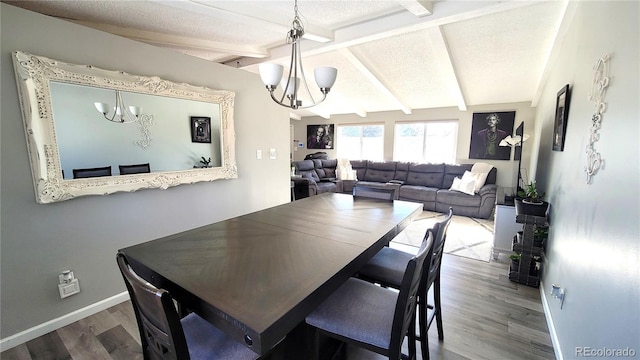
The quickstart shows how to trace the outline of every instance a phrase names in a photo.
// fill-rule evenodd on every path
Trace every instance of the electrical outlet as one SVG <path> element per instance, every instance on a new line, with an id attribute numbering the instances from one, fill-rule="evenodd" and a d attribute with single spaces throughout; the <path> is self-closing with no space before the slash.
<path id="1" fill-rule="evenodd" d="M 79 281 L 75 277 L 73 271 L 65 270 L 59 276 L 59 282 L 58 286 L 59 292 L 61 299 L 63 299 L 69 296 L 76 294 L 80 292 Z"/>
<path id="2" fill-rule="evenodd" d="M 272 148 L 271 150 L 270 148 L 269 154 L 271 160 L 276 159 L 276 149 Z"/>
<path id="3" fill-rule="evenodd" d="M 261 158 L 262 160 L 262 150 L 257 150 L 256 153 L 256 159 L 260 160 Z"/>

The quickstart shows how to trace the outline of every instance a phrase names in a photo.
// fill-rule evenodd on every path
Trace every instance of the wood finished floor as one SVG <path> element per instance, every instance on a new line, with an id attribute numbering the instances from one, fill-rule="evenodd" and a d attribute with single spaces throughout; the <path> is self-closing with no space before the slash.
<path id="1" fill-rule="evenodd" d="M 514 283 L 507 279 L 507 259 L 502 254 L 498 262 L 489 263 L 445 254 L 442 267 L 442 295 L 445 342 L 438 343 L 435 325 L 431 328 L 429 339 L 431 359 L 489 359 L 493 360 L 540 359 L 555 359 L 538 289 Z M 21 345 L 0 353 L 1 360 L 79 359 L 106 360 L 142 359 L 139 336 L 131 304 L 127 301 Z M 370 352 L 348 347 L 348 360 L 372 360 L 385 358 Z"/>

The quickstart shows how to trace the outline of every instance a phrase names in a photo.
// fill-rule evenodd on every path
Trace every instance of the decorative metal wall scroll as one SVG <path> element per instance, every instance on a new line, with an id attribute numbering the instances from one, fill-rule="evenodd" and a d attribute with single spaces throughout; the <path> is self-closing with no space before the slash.
<path id="1" fill-rule="evenodd" d="M 146 149 L 151 146 L 151 135 L 150 126 L 155 124 L 154 119 L 154 114 L 144 114 L 144 113 L 139 116 L 137 127 L 140 133 L 140 140 L 136 140 L 135 143 L 142 148 Z"/>
<path id="2" fill-rule="evenodd" d="M 601 127 L 602 119 L 602 115 L 606 110 L 606 105 L 604 98 L 609 82 L 609 54 L 604 54 L 595 64 L 593 69 L 594 73 L 592 89 L 589 95 L 588 99 L 594 103 L 595 109 L 592 120 L 589 143 L 586 149 L 586 163 L 585 170 L 587 178 L 587 184 L 591 184 L 592 179 L 604 165 L 604 161 L 599 152 L 594 148 L 595 143 L 600 137 L 599 131 Z"/>

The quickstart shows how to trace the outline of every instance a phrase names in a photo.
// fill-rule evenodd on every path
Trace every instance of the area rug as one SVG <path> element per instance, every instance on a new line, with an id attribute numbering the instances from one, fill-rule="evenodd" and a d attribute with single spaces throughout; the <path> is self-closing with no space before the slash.
<path id="1" fill-rule="evenodd" d="M 493 239 L 493 219 L 479 219 L 454 215 L 448 228 L 444 251 L 445 253 L 483 261 L 490 263 Z M 432 227 L 435 222 L 441 221 L 445 218 L 445 214 L 427 211 L 423 211 L 423 213 L 411 223 L 408 227 L 395 237 L 392 241 L 402 244 L 418 247 L 420 244 L 428 228 Z"/>

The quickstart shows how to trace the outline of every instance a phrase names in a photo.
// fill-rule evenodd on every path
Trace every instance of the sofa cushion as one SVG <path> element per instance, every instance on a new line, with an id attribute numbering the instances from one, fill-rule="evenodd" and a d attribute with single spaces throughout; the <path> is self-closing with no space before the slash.
<path id="1" fill-rule="evenodd" d="M 472 167 L 472 164 L 466 164 L 458 165 L 446 164 L 444 168 L 444 175 L 443 182 L 441 188 L 444 189 L 450 189 L 453 183 L 454 178 L 458 177 L 462 178 L 465 172 L 466 171 L 470 171 Z"/>
<path id="2" fill-rule="evenodd" d="M 334 182 L 319 182 L 316 184 L 317 188 L 317 193 L 319 194 L 329 192 L 337 192 L 337 184 Z"/>
<path id="3" fill-rule="evenodd" d="M 409 167 L 410 163 L 406 162 L 397 162 L 396 168 L 396 172 L 394 178 L 394 180 L 398 180 L 404 182 L 406 182 L 408 173 L 409 171 Z"/>
<path id="4" fill-rule="evenodd" d="M 406 182 L 407 185 L 417 185 L 436 188 L 442 188 L 445 164 L 416 164 L 412 163 L 409 166 Z M 448 189 L 451 184 L 449 184 Z"/>
<path id="5" fill-rule="evenodd" d="M 338 161 L 335 159 L 328 160 L 323 159 L 321 162 L 322 169 L 324 170 L 324 177 L 327 178 L 337 178 L 336 171 Z M 316 170 L 318 170 L 317 167 Z"/>
<path id="6" fill-rule="evenodd" d="M 314 161 L 312 160 L 305 160 L 301 161 L 297 161 L 293 163 L 296 168 L 296 172 L 304 178 L 308 178 L 316 181 L 320 181 L 316 171 Z"/>
<path id="7" fill-rule="evenodd" d="M 436 199 L 437 203 L 446 204 L 455 208 L 457 206 L 467 206 L 480 207 L 483 198 L 479 195 L 471 195 L 465 194 L 461 192 L 453 190 L 446 190 L 442 189 L 437 191 Z"/>
<path id="8" fill-rule="evenodd" d="M 367 166 L 367 160 L 351 160 L 350 163 L 353 171 L 354 170 L 355 170 L 357 175 L 357 179 L 355 180 L 360 180 L 364 178 L 364 176 Z"/>
<path id="9" fill-rule="evenodd" d="M 458 177 L 454 178 L 453 182 L 449 190 L 458 191 L 470 195 L 475 195 L 475 188 L 476 180 L 473 176 L 463 176 L 462 179 Z M 471 174 L 469 171 L 465 173 Z"/>
<path id="10" fill-rule="evenodd" d="M 419 201 L 424 202 L 435 202 L 437 194 L 438 188 L 432 188 L 428 187 L 413 185 L 404 185 L 400 187 L 399 196 L 402 199 L 410 199 Z"/>
<path id="11" fill-rule="evenodd" d="M 368 161 L 366 170 L 362 179 L 359 178 L 359 180 L 375 182 L 380 182 L 385 183 L 389 181 L 394 179 L 395 174 L 396 170 L 396 162 L 392 161 L 380 162 L 372 161 Z"/>

